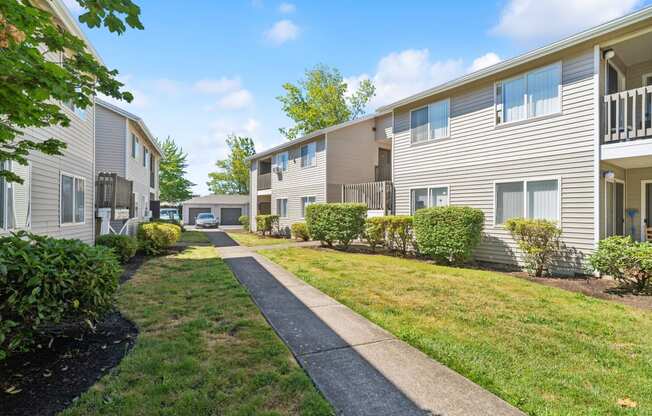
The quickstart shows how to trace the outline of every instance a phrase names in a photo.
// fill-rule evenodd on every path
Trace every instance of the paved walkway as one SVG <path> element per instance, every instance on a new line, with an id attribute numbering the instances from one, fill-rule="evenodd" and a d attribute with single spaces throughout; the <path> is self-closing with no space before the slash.
<path id="1" fill-rule="evenodd" d="M 270 324 L 284 341 L 324 395 L 342 415 L 444 415 L 448 416 L 501 415 L 524 415 L 520 411 L 487 391 L 396 338 L 386 331 L 299 279 L 289 272 L 248 248 L 230 245 L 224 237 L 212 236 L 220 253 L 241 283 L 248 289 L 252 297 Z"/>

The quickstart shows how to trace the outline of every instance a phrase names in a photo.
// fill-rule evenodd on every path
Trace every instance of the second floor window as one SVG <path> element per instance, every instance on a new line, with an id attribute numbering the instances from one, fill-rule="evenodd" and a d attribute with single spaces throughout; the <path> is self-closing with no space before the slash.
<path id="1" fill-rule="evenodd" d="M 131 150 L 131 154 L 132 158 L 137 159 L 139 154 L 139 143 L 137 138 L 135 134 L 131 133 L 131 145 L 132 143 Z"/>
<path id="2" fill-rule="evenodd" d="M 503 81 L 496 83 L 496 119 L 497 124 L 513 122 L 557 113 L 561 111 L 560 100 L 561 70 L 561 63 L 551 65 L 537 69 Z"/>
<path id="3" fill-rule="evenodd" d="M 449 136 L 450 111 L 449 100 L 445 100 L 439 101 L 418 109 L 412 110 L 410 114 L 411 139 L 412 143 L 418 143 Z"/>
<path id="4" fill-rule="evenodd" d="M 301 160 L 301 168 L 307 167 L 311 167 L 316 165 L 316 144 L 317 143 L 314 142 L 301 146 L 300 150 Z"/>
<path id="5" fill-rule="evenodd" d="M 276 163 L 278 168 L 282 171 L 287 171 L 288 169 L 288 163 L 289 159 L 287 151 L 282 153 L 278 154 Z"/>
<path id="6" fill-rule="evenodd" d="M 149 150 L 145 148 L 143 150 L 143 160 L 142 162 L 144 167 L 148 168 L 149 158 Z"/>

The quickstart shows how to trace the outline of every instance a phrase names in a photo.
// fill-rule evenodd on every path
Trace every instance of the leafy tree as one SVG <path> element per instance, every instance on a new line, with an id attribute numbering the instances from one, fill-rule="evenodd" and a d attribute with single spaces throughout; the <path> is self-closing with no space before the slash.
<path id="1" fill-rule="evenodd" d="M 250 179 L 249 165 L 245 159 L 255 154 L 255 149 L 253 140 L 248 137 L 242 137 L 232 134 L 227 137 L 226 142 L 230 150 L 229 155 L 227 159 L 217 161 L 216 165 L 219 170 L 216 172 L 209 173 L 209 180 L 207 184 L 211 192 L 218 194 L 240 194 L 245 195 L 249 193 L 249 177 Z"/>
<path id="2" fill-rule="evenodd" d="M 286 115 L 295 122 L 295 127 L 285 128 L 278 129 L 285 137 L 291 140 L 305 135 L 317 130 L 355 119 L 364 113 L 366 105 L 375 94 L 375 87 L 370 80 L 362 81 L 356 91 L 350 97 L 346 96 L 347 86 L 339 70 L 323 65 L 318 65 L 312 69 L 306 71 L 304 77 L 297 84 L 287 83 L 283 85 L 286 94 L 277 98 L 282 104 L 282 108 Z"/>
<path id="3" fill-rule="evenodd" d="M 195 185 L 192 182 L 185 178 L 187 165 L 187 154 L 183 152 L 182 148 L 178 147 L 172 138 L 168 136 L 161 144 L 163 154 L 160 162 L 159 173 L 160 200 L 175 204 L 190 199 L 192 195 L 191 187 Z"/>
<path id="4" fill-rule="evenodd" d="M 61 155 L 66 146 L 64 142 L 53 137 L 39 142 L 20 135 L 25 128 L 40 128 L 55 125 L 68 126 L 70 121 L 58 103 L 69 103 L 81 109 L 91 106 L 93 96 L 99 93 L 122 100 L 131 101 L 133 97 L 130 93 L 121 91 L 122 84 L 115 79 L 117 71 L 108 69 L 89 52 L 84 41 L 67 31 L 60 29 L 51 13 L 41 8 L 36 0 L 1 0 L 0 5 L 0 96 L 0 162 L 12 160 L 25 165 L 28 153 L 33 150 L 52 155 Z M 91 28 L 103 26 L 113 33 L 122 34 L 126 29 L 126 25 L 138 29 L 144 29 L 139 19 L 140 8 L 130 0 L 76 0 L 85 11 L 78 19 Z M 0 177 L 10 181 L 22 183 L 22 179 L 10 171 L 0 169 Z"/>

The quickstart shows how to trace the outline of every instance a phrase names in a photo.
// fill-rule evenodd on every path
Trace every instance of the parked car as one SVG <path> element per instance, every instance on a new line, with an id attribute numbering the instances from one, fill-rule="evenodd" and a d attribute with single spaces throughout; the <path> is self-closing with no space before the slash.
<path id="1" fill-rule="evenodd" d="M 196 226 L 199 228 L 214 228 L 219 226 L 219 220 L 211 213 L 200 213 L 196 218 Z"/>
<path id="2" fill-rule="evenodd" d="M 177 208 L 161 208 L 160 213 L 160 217 L 161 219 L 178 221 L 180 218 L 179 213 Z"/>

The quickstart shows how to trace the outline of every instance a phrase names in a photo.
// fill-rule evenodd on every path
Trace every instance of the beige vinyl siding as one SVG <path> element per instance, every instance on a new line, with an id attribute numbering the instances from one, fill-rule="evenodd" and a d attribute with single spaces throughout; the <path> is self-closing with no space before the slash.
<path id="1" fill-rule="evenodd" d="M 96 108 L 96 173 L 105 172 L 115 173 L 125 178 L 126 172 L 126 121 L 125 117 L 103 107 L 99 104 Z"/>
<path id="2" fill-rule="evenodd" d="M 257 178 L 258 170 L 257 172 L 258 161 L 254 159 L 250 161 L 250 182 L 249 191 L 250 199 L 249 203 L 250 209 L 250 231 L 256 231 L 256 223 L 255 218 L 258 213 L 257 183 Z"/>
<path id="3" fill-rule="evenodd" d="M 594 154 L 593 49 L 562 58 L 562 114 L 500 127 L 494 127 L 494 82 L 474 85 L 472 90 L 453 92 L 451 98 L 450 137 L 416 145 L 410 143 L 409 110 L 423 103 L 396 111 L 394 115 L 394 181 L 396 189 L 396 208 L 398 214 L 410 214 L 410 188 L 449 184 L 451 205 L 466 205 L 482 209 L 485 214 L 485 238 L 476 252 L 478 260 L 507 263 L 516 263 L 515 245 L 508 233 L 501 227 L 494 226 L 494 181 L 517 180 L 539 177 L 561 177 L 561 215 L 564 243 L 582 253 L 588 252 L 593 248 L 594 232 Z M 433 102 L 447 97 L 433 97 Z"/>
<path id="4" fill-rule="evenodd" d="M 271 212 L 276 215 L 276 198 L 288 198 L 288 217 L 280 219 L 279 224 L 282 229 L 287 229 L 294 222 L 303 221 L 301 214 L 301 198 L 305 196 L 315 196 L 317 204 L 326 202 L 326 138 L 322 136 L 312 141 L 316 143 L 315 166 L 306 168 L 301 168 L 300 145 L 283 150 L 288 152 L 288 170 L 280 175 L 272 173 L 271 186 L 272 190 L 271 201 Z M 306 141 L 303 145 L 310 143 Z"/>
<path id="5" fill-rule="evenodd" d="M 393 118 L 391 113 L 375 118 L 376 125 L 375 123 L 375 132 L 374 132 L 376 140 L 384 140 L 392 138 L 392 128 Z"/>
<path id="6" fill-rule="evenodd" d="M 158 174 L 155 175 L 155 187 L 150 187 L 150 178 L 149 167 L 143 166 L 143 161 L 144 149 L 148 150 L 150 155 L 154 153 L 158 163 L 158 155 L 156 155 L 156 151 L 152 145 L 146 138 L 145 134 L 135 122 L 128 120 L 129 133 L 127 143 L 127 166 L 126 179 L 133 181 L 134 191 L 140 212 L 142 212 L 142 196 L 145 195 L 145 205 L 149 208 L 150 192 L 154 193 L 156 198 L 158 198 Z M 139 152 L 135 160 L 132 156 L 132 145 L 131 134 L 134 133 L 138 139 L 139 145 Z"/>

